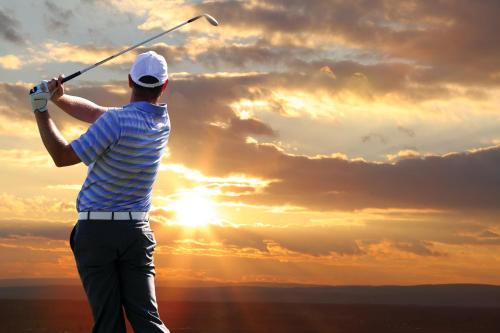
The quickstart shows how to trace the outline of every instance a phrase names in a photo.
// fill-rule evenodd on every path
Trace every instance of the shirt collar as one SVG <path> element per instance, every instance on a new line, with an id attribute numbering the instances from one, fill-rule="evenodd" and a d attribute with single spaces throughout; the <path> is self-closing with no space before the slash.
<path id="1" fill-rule="evenodd" d="M 139 101 L 137 102 L 133 102 L 129 104 L 124 106 L 124 108 L 131 107 L 141 110 L 146 112 L 153 113 L 160 115 L 166 114 L 167 112 L 167 105 L 164 103 L 158 105 L 152 104 L 148 102 L 143 101 Z"/>

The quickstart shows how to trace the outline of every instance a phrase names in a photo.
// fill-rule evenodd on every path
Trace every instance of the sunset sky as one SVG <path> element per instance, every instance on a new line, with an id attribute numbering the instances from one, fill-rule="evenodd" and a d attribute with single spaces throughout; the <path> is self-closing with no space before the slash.
<path id="1" fill-rule="evenodd" d="M 86 175 L 85 164 L 56 169 L 41 142 L 28 99 L 28 89 L 41 80 L 72 73 L 205 11 L 220 20 L 217 28 L 200 20 L 66 83 L 66 91 L 109 107 L 128 104 L 127 74 L 136 55 L 150 49 L 164 55 L 169 65 L 170 82 L 163 100 L 168 104 L 173 129 L 154 190 L 151 220 L 158 244 L 156 254 L 157 282 L 179 282 L 349 284 L 500 283 L 500 1 L 443 0 L 439 1 L 354 0 L 148 1 L 132 0 L 0 1 L 0 278 L 79 278 L 67 240 L 76 218 L 75 198 Z M 74 120 L 50 103 L 49 110 L 68 141 L 76 138 L 86 130 L 87 124 Z"/>

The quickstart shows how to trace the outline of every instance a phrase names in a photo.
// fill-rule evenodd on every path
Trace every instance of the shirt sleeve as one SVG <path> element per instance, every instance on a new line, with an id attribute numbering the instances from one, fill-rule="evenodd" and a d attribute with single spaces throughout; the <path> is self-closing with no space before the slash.
<path id="1" fill-rule="evenodd" d="M 99 117 L 88 129 L 84 134 L 70 143 L 76 154 L 86 165 L 93 163 L 101 155 L 113 144 L 117 142 L 120 137 L 121 130 L 119 120 L 115 110 L 108 110 Z"/>

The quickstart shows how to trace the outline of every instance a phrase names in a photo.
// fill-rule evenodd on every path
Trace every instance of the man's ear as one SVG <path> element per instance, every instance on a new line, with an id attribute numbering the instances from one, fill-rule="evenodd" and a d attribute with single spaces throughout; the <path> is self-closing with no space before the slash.
<path id="1" fill-rule="evenodd" d="M 168 82 L 168 78 L 162 86 L 162 90 L 161 88 L 162 94 L 164 92 L 167 86 L 169 81 Z"/>
<path id="2" fill-rule="evenodd" d="M 130 88 L 133 88 L 133 81 L 129 73 L 128 78 L 128 83 Z"/>

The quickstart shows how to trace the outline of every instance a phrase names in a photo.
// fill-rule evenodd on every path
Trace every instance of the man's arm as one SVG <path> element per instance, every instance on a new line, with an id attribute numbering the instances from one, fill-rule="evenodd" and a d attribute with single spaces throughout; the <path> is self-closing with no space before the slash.
<path id="1" fill-rule="evenodd" d="M 30 91 L 30 99 L 42 140 L 47 150 L 58 167 L 71 165 L 83 162 L 87 165 L 89 165 L 102 155 L 109 147 L 119 140 L 121 133 L 120 120 L 114 111 L 106 111 L 90 126 L 88 130 L 77 139 L 68 144 L 49 115 L 47 105 L 54 89 L 59 89 L 62 85 L 61 76 L 58 81 L 53 79 L 51 82 L 43 81 Z"/>
<path id="2" fill-rule="evenodd" d="M 65 94 L 62 82 L 63 76 L 59 76 L 58 80 L 55 78 L 48 83 L 50 88 L 53 93 L 51 98 L 52 102 L 68 114 L 79 120 L 90 123 L 94 123 L 103 113 L 107 111 L 107 108 L 96 104 L 84 98 Z"/>
<path id="3" fill-rule="evenodd" d="M 93 123 L 108 109 L 81 97 L 68 95 L 66 94 L 57 99 L 52 101 L 55 104 L 65 112 L 71 116 L 79 120 L 89 123 Z"/>
<path id="4" fill-rule="evenodd" d="M 60 167 L 72 165 L 82 162 L 76 154 L 71 146 L 64 138 L 51 118 L 48 112 L 34 112 L 39 131 L 43 142 L 47 150 L 51 156 L 56 166 Z"/>

